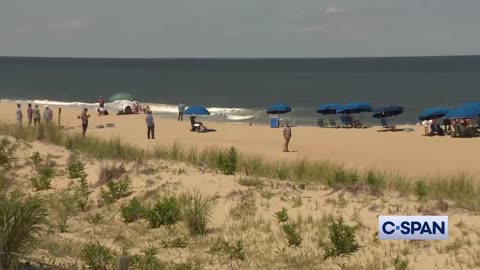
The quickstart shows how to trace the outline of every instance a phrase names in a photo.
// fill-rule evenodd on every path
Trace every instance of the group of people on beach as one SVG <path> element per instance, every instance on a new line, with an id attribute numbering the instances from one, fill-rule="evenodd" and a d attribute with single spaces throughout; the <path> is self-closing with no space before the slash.
<path id="1" fill-rule="evenodd" d="M 35 126 L 40 125 L 41 119 L 48 125 L 53 121 L 53 112 L 48 105 L 44 105 L 43 118 L 38 103 L 33 106 L 29 102 L 26 112 L 29 126 L 33 125 Z M 152 112 L 148 106 L 148 110 L 144 111 L 147 115 L 145 119 L 147 128 L 147 139 L 155 139 L 155 121 Z M 88 108 L 83 108 L 80 114 L 77 118 L 81 120 L 82 128 L 82 136 L 85 138 L 88 127 L 90 115 L 88 112 Z M 285 121 L 283 132 L 284 143 L 283 148 L 283 152 L 289 152 L 289 143 L 292 136 L 291 128 L 288 121 Z M 16 120 L 19 125 L 23 125 L 23 113 L 21 104 L 17 104 L 16 113 Z M 183 117 L 185 113 L 185 105 L 183 102 L 178 105 L 178 121 L 183 121 Z M 106 110 L 104 108 L 105 102 L 102 96 L 99 97 L 99 109 L 96 111 L 101 115 L 105 115 Z M 206 130 L 206 128 L 202 123 L 195 120 L 195 116 L 191 116 L 192 128 L 198 128 Z"/>
<path id="2" fill-rule="evenodd" d="M 427 136 L 432 136 L 436 135 L 443 136 L 446 134 L 451 135 L 451 134 L 455 135 L 463 128 L 469 127 L 474 124 L 469 122 L 474 120 L 464 119 L 453 119 L 444 118 L 443 121 L 443 128 L 437 122 L 435 119 L 425 120 L 421 123 L 424 128 L 425 134 Z"/>
<path id="3" fill-rule="evenodd" d="M 44 120 L 46 124 L 50 124 L 53 118 L 53 111 L 48 107 L 50 106 L 46 105 L 45 104 L 43 113 L 43 117 L 42 119 L 42 114 L 39 108 L 39 105 L 37 104 L 33 107 L 32 108 L 32 104 L 28 103 L 26 113 L 27 115 L 28 125 L 31 126 L 33 122 L 34 126 L 35 126 L 39 125 L 41 120 L 43 119 Z M 17 104 L 16 113 L 16 120 L 19 125 L 23 125 L 23 115 L 22 106 L 21 104 Z"/>

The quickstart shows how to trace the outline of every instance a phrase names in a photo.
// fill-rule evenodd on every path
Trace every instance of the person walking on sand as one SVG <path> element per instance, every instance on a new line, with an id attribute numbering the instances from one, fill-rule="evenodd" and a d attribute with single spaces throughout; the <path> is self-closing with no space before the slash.
<path id="1" fill-rule="evenodd" d="M 21 104 L 17 104 L 16 115 L 16 119 L 18 124 L 20 125 L 22 124 L 23 114 L 21 108 Z"/>
<path id="2" fill-rule="evenodd" d="M 90 116 L 91 115 L 87 114 L 88 110 L 88 108 L 84 108 L 82 111 L 81 115 L 78 117 L 81 119 L 82 123 L 82 135 L 85 139 L 87 128 L 88 128 L 88 124 Z"/>
<path id="3" fill-rule="evenodd" d="M 182 101 L 178 106 L 178 113 L 179 111 L 178 117 L 178 121 L 183 121 L 183 118 L 185 110 L 185 105 Z"/>
<path id="4" fill-rule="evenodd" d="M 51 122 L 53 118 L 53 111 L 51 110 L 50 109 L 48 105 L 45 105 L 44 116 L 43 114 L 43 119 L 48 126 Z"/>
<path id="5" fill-rule="evenodd" d="M 150 139 L 155 139 L 154 132 L 155 126 L 154 119 L 152 113 L 152 111 L 149 111 L 146 117 L 147 133 L 147 138 Z"/>
<path id="6" fill-rule="evenodd" d="M 31 126 L 33 117 L 33 113 L 32 104 L 29 103 L 27 106 L 27 111 L 28 125 Z"/>
<path id="7" fill-rule="evenodd" d="M 289 122 L 287 121 L 285 121 L 283 132 L 284 141 L 284 145 L 283 152 L 289 152 L 288 145 L 289 147 L 290 138 L 291 140 L 292 134 L 291 127 L 289 126 Z"/>
<path id="8" fill-rule="evenodd" d="M 34 126 L 36 126 L 40 124 L 41 116 L 40 110 L 38 105 L 35 105 L 35 108 L 33 110 L 33 118 Z"/>

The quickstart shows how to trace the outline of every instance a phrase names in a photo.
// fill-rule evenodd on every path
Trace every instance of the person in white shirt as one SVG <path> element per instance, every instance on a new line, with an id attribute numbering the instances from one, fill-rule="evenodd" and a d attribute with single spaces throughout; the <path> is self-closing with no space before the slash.
<path id="1" fill-rule="evenodd" d="M 23 114 L 21 108 L 21 104 L 17 104 L 16 115 L 16 117 L 17 123 L 21 125 L 22 124 Z"/>

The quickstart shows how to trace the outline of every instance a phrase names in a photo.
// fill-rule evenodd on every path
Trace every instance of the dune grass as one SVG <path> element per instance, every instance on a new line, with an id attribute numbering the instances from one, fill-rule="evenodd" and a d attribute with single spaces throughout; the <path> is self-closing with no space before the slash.
<path id="1" fill-rule="evenodd" d="M 480 210 L 480 183 L 474 177 L 463 174 L 441 177 L 409 177 L 394 173 L 388 173 L 375 170 L 367 170 L 363 171 L 349 168 L 327 161 L 313 161 L 309 160 L 289 161 L 270 161 L 259 155 L 248 155 L 241 153 L 236 153 L 235 168 L 229 168 L 233 173 L 247 176 L 260 177 L 282 180 L 305 184 L 320 184 L 329 186 L 335 189 L 365 190 L 377 194 L 381 194 L 383 190 L 393 190 L 405 195 L 415 195 L 415 183 L 419 181 L 426 182 L 427 197 L 454 201 L 459 206 L 467 209 Z M 201 149 L 190 147 L 184 147 L 176 143 L 168 146 L 160 145 L 156 146 L 152 149 L 144 150 L 130 144 L 123 142 L 118 138 L 108 140 L 95 137 L 82 138 L 80 134 L 68 133 L 54 126 L 37 128 L 28 128 L 10 124 L 1 124 L 0 129 L 0 135 L 12 136 L 18 139 L 31 141 L 40 140 L 58 145 L 81 152 L 95 158 L 125 161 L 131 161 L 147 159 L 162 159 L 183 162 L 217 171 L 223 171 L 225 164 L 225 157 L 230 156 L 232 150 L 213 147 Z"/>

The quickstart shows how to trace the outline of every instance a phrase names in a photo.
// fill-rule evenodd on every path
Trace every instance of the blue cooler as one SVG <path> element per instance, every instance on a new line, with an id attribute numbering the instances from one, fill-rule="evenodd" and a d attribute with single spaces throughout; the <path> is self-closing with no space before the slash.
<path id="1" fill-rule="evenodd" d="M 273 128 L 279 128 L 280 124 L 279 126 L 279 115 L 271 115 L 270 118 L 270 127 Z"/>

